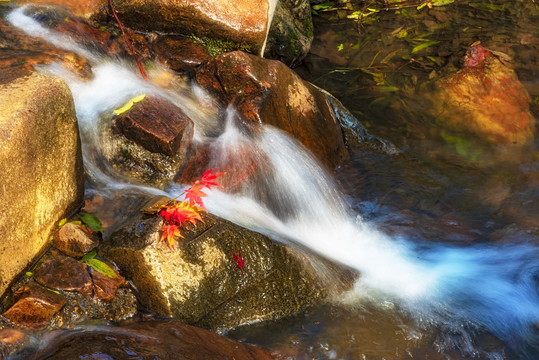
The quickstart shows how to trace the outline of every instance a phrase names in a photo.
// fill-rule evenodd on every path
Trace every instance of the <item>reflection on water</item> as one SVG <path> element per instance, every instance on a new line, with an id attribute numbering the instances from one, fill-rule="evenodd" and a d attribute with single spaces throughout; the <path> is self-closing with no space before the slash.
<path id="1" fill-rule="evenodd" d="M 477 15 L 475 6 L 459 5 L 454 14 L 444 9 L 430 11 L 412 20 L 401 14 L 388 14 L 369 26 L 369 33 L 382 35 L 379 43 L 370 35 L 357 39 L 359 46 L 348 46 L 341 54 L 331 46 L 323 53 L 321 42 L 330 43 L 330 37 L 356 33 L 351 21 L 341 23 L 337 32 L 330 21 L 319 28 L 326 32 L 318 37 L 308 70 L 302 70 L 303 75 L 314 78 L 317 84 L 333 92 L 376 133 L 390 139 L 403 151 L 402 155 L 390 157 L 376 152 L 355 152 L 350 163 L 337 170 L 337 178 L 348 195 L 344 198 L 305 150 L 275 129 L 265 128 L 260 136 L 246 137 L 233 126 L 235 112 L 229 111 L 229 127 L 213 144 L 213 166 L 218 168 L 232 162 L 240 163 L 246 150 L 265 164 L 264 175 L 231 194 L 213 192 L 205 203 L 212 212 L 273 236 L 280 241 L 292 241 L 354 269 L 362 274 L 354 290 L 332 304 L 301 317 L 270 324 L 257 324 L 230 332 L 231 336 L 266 346 L 285 356 L 300 358 L 362 358 L 366 359 L 445 358 L 440 352 L 451 358 L 530 358 L 536 354 L 538 335 L 533 323 L 539 321 L 539 305 L 536 278 L 539 271 L 537 243 L 537 197 L 539 190 L 539 170 L 536 144 L 519 156 L 486 158 L 488 167 L 460 156 L 429 121 L 414 86 L 459 58 L 471 38 L 495 29 L 496 23 Z M 193 116 L 199 128 L 211 128 L 217 121 L 210 112 L 198 112 L 201 103 L 193 90 L 172 91 L 142 82 L 121 62 L 91 59 L 94 63 L 94 80 L 82 83 L 60 67 L 49 67 L 48 71 L 64 78 L 73 92 L 84 139 L 86 167 L 93 181 L 89 191 L 110 198 L 128 198 L 135 191 L 147 193 L 148 189 L 127 182 L 99 162 L 98 122 L 105 120 L 101 115 L 119 106 L 130 97 L 141 92 L 151 92 L 172 100 Z M 389 56 L 394 50 L 385 36 L 401 27 L 418 37 L 447 36 L 442 42 L 451 54 L 437 53 L 410 61 L 401 55 Z M 422 35 L 429 16 L 444 24 L 444 13 L 447 19 L 458 17 L 462 21 L 480 21 L 484 30 L 478 33 L 475 24 L 457 42 L 453 41 L 457 25 L 440 26 L 436 32 Z M 49 32 L 43 32 L 18 11 L 9 18 L 37 36 L 55 37 Z M 369 67 L 375 56 L 384 60 L 377 69 L 350 70 L 324 75 L 336 66 Z M 535 80 L 536 67 L 521 59 L 523 73 Z M 415 45 L 402 36 L 396 46 Z M 368 64 L 364 64 L 366 51 L 373 52 Z M 199 130 L 197 140 L 210 141 Z M 179 189 L 172 186 L 168 191 L 174 196 Z M 379 55 L 376 46 L 390 53 Z M 497 246 L 487 245 L 495 239 Z"/>

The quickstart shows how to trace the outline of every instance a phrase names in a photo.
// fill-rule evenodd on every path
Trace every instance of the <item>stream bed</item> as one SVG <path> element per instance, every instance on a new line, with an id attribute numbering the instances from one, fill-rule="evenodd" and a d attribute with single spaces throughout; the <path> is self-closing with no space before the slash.
<path id="1" fill-rule="evenodd" d="M 310 54 L 296 71 L 305 79 L 326 90 L 340 100 L 372 134 L 391 142 L 400 152 L 391 156 L 369 149 L 356 148 L 345 163 L 328 176 L 307 153 L 287 137 L 269 127 L 251 145 L 256 152 L 264 152 L 275 170 L 272 186 L 279 195 L 295 184 L 295 192 L 281 198 L 292 199 L 299 215 L 289 220 L 251 201 L 248 190 L 240 200 L 219 191 L 208 197 L 207 208 L 217 215 L 305 248 L 358 271 L 361 275 L 353 289 L 329 303 L 293 318 L 249 325 L 227 332 L 225 336 L 262 347 L 285 359 L 535 359 L 539 351 L 539 297 L 537 293 L 539 269 L 539 157 L 537 138 L 520 147 L 484 140 L 464 129 L 444 128 L 433 115 L 429 83 L 460 70 L 468 47 L 477 42 L 508 62 L 531 97 L 530 110 L 536 124 L 539 113 L 538 35 L 539 7 L 532 1 L 457 1 L 444 7 L 370 10 L 361 3 L 326 3 L 314 17 L 315 38 Z M 178 195 L 182 190 L 174 186 L 162 190 L 145 188 L 130 184 L 104 170 L 97 154 L 100 114 L 117 107 L 140 91 L 171 96 L 169 92 L 146 84 L 121 62 L 94 60 L 96 80 L 81 84 L 59 67 L 48 67 L 45 71 L 63 77 L 73 91 L 83 139 L 89 181 L 87 196 L 102 195 L 115 209 L 128 208 L 151 194 Z M 191 90 L 171 98 L 189 110 L 200 107 Z M 227 139 L 216 143 L 224 154 L 246 139 L 236 136 L 232 128 Z M 105 219 L 112 228 L 122 222 L 126 212 L 119 211 Z M 291 182 L 299 178 L 316 179 L 301 185 Z M 278 144 L 276 152 L 269 149 L 268 144 Z M 33 36 L 52 37 L 50 33 Z M 363 11 L 361 24 L 356 20 Z"/>

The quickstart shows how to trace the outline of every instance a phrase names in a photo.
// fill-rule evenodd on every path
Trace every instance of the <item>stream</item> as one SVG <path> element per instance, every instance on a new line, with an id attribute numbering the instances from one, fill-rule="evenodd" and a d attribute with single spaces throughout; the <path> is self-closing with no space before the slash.
<path id="1" fill-rule="evenodd" d="M 151 94 L 169 99 L 195 121 L 195 141 L 211 142 L 211 166 L 218 170 L 242 160 L 246 150 L 267 169 L 263 180 L 244 184 L 234 195 L 213 189 L 205 202 L 209 212 L 268 235 L 276 240 L 312 251 L 361 274 L 351 290 L 326 305 L 294 318 L 248 325 L 228 332 L 226 336 L 266 348 L 288 359 L 535 359 L 539 353 L 539 300 L 537 279 L 539 274 L 539 205 L 539 161 L 537 140 L 518 155 L 476 140 L 468 134 L 450 134 L 429 121 L 419 84 L 442 75 L 442 67 L 453 67 L 471 42 L 481 39 L 491 48 L 510 50 L 516 71 L 533 99 L 539 96 L 537 81 L 538 11 L 529 12 L 515 4 L 515 11 L 499 8 L 500 15 L 494 22 L 472 3 L 445 8 L 411 17 L 402 13 L 372 14 L 362 25 L 362 36 L 357 32 L 357 23 L 348 17 L 354 9 L 326 11 L 314 17 L 316 33 L 311 53 L 297 72 L 306 79 L 336 95 L 374 135 L 390 140 L 402 153 L 396 157 L 382 157 L 374 151 L 357 151 L 333 174 L 327 174 L 307 150 L 279 130 L 266 125 L 258 136 L 246 136 L 236 125 L 236 111 L 229 107 L 225 129 L 218 137 L 210 136 L 219 125 L 212 102 L 195 84 L 170 90 L 142 80 L 133 66 L 92 52 L 72 40 L 49 30 L 17 8 L 7 16 L 8 21 L 31 36 L 40 37 L 58 47 L 79 53 L 92 64 L 94 79 L 84 82 L 57 63 L 39 69 L 64 79 L 73 93 L 82 139 L 87 181 L 87 196 L 96 194 L 125 204 L 159 193 L 175 198 L 184 188 L 172 184 L 163 190 L 136 185 L 113 170 L 102 158 L 102 125 L 112 119 L 112 111 L 136 95 Z M 416 32 L 413 37 L 437 41 L 445 46 L 447 54 L 435 49 L 427 56 L 404 57 L 405 49 L 418 45 L 406 37 L 385 36 Z M 525 44 L 521 40 L 529 33 L 536 37 Z M 444 18 L 443 27 L 428 23 Z M 538 104 L 532 105 L 532 113 L 537 120 Z M 260 191 L 271 191 L 270 195 L 260 196 Z"/>

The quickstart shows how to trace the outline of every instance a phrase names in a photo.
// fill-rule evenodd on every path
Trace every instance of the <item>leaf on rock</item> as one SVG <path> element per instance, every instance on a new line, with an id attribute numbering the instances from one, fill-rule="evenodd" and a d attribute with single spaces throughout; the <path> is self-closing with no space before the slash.
<path id="1" fill-rule="evenodd" d="M 243 268 L 245 260 L 241 255 L 240 249 L 239 251 L 238 249 L 238 254 L 237 256 L 234 252 L 233 254 L 233 258 L 236 263 L 237 263 L 237 267 L 241 270 L 244 276 L 246 276 L 246 274 Z"/>
<path id="2" fill-rule="evenodd" d="M 109 266 L 105 263 L 95 258 L 91 258 L 87 260 L 84 262 L 98 272 L 111 278 L 114 278 L 116 275 L 115 271 Z"/>
<path id="3" fill-rule="evenodd" d="M 145 94 L 142 94 L 131 99 L 125 104 L 121 107 L 117 109 L 116 109 L 112 112 L 117 115 L 121 114 L 129 110 L 134 104 L 143 100 L 146 96 Z"/>
<path id="4" fill-rule="evenodd" d="M 160 240 L 161 241 L 167 241 L 170 247 L 174 250 L 175 250 L 174 243 L 174 237 L 176 236 L 180 237 L 184 238 L 183 237 L 179 231 L 179 227 L 178 226 L 173 224 L 170 224 L 161 229 L 162 233 Z"/>
<path id="5" fill-rule="evenodd" d="M 101 222 L 95 215 L 87 213 L 81 213 L 80 216 L 82 222 L 89 228 L 93 231 L 96 232 L 104 232 L 105 228 L 102 226 Z"/>

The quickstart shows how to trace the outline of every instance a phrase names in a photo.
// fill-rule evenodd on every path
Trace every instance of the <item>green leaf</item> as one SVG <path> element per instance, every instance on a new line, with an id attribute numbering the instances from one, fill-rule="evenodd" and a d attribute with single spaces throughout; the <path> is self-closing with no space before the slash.
<path id="1" fill-rule="evenodd" d="M 420 10 L 427 5 L 426 1 L 425 3 L 423 3 L 418 6 L 417 5 L 417 10 Z"/>
<path id="2" fill-rule="evenodd" d="M 92 230 L 95 232 L 103 232 L 106 230 L 105 229 L 101 224 L 100 220 L 94 215 L 87 213 L 80 213 L 81 221 Z"/>
<path id="3" fill-rule="evenodd" d="M 423 43 L 414 47 L 412 50 L 412 53 L 415 53 L 424 49 L 430 46 L 435 45 L 439 43 L 439 41 L 431 41 L 429 42 Z"/>
<path id="4" fill-rule="evenodd" d="M 342 51 L 344 47 L 342 43 L 338 45 L 337 48 L 338 51 Z"/>
<path id="5" fill-rule="evenodd" d="M 442 6 L 450 4 L 454 2 L 454 0 L 436 0 L 432 2 L 433 7 L 434 6 Z"/>
<path id="6" fill-rule="evenodd" d="M 87 262 L 89 260 L 94 258 L 97 254 L 96 250 L 92 250 L 92 251 L 84 255 L 82 259 L 80 260 L 83 262 Z"/>
<path id="7" fill-rule="evenodd" d="M 109 266 L 105 263 L 97 259 L 93 258 L 90 259 L 84 262 L 90 266 L 98 272 L 111 278 L 114 278 L 116 275 L 115 271 Z"/>
<path id="8" fill-rule="evenodd" d="M 315 5 L 311 8 L 316 11 L 324 10 L 332 8 L 334 5 L 334 3 L 332 2 L 326 2 L 321 4 Z"/>
<path id="9" fill-rule="evenodd" d="M 505 4 L 498 4 L 482 3 L 482 6 L 488 9 L 500 11 L 503 11 L 505 8 Z"/>

